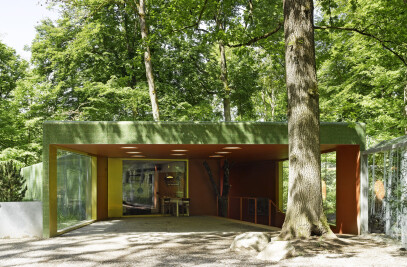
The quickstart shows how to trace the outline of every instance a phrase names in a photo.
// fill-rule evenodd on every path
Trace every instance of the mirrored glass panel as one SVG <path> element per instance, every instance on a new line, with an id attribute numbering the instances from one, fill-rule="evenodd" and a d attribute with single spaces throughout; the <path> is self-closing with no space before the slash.
<path id="1" fill-rule="evenodd" d="M 58 150 L 57 163 L 57 229 L 58 231 L 91 219 L 92 211 L 92 186 L 91 163 L 91 157 L 62 150 Z"/>
<path id="2" fill-rule="evenodd" d="M 152 214 L 160 212 L 160 199 L 165 197 L 176 198 L 181 198 L 185 196 L 186 166 L 186 161 L 162 161 L 140 160 L 123 160 L 123 215 L 133 215 Z"/>

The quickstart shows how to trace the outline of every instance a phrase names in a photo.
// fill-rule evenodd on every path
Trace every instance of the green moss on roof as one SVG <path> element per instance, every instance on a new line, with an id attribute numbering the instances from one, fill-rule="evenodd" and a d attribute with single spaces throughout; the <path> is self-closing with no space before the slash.
<path id="1" fill-rule="evenodd" d="M 126 122 L 83 122 L 61 121 L 50 121 L 44 123 L 44 143 L 51 144 L 66 144 L 70 143 L 81 144 L 113 144 L 118 143 L 122 144 L 129 143 L 152 144 L 288 144 L 288 129 L 286 123 L 266 122 Z M 321 144 L 360 144 L 363 151 L 365 142 L 365 132 L 363 124 L 332 123 L 321 123 Z"/>

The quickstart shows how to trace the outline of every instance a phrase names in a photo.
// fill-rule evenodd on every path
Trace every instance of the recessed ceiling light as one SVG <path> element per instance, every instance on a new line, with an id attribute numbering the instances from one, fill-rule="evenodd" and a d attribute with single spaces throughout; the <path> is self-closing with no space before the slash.
<path id="1" fill-rule="evenodd" d="M 225 157 L 223 155 L 212 155 L 208 157 L 214 158 L 216 158 Z"/>
<path id="2" fill-rule="evenodd" d="M 178 153 L 176 154 L 171 154 L 169 155 L 176 156 L 183 156 L 187 154 L 182 154 Z"/>
<path id="3" fill-rule="evenodd" d="M 233 152 L 225 151 L 218 151 L 220 152 L 216 152 L 214 153 L 221 154 L 229 154 Z"/>
<path id="4" fill-rule="evenodd" d="M 120 147 L 123 149 L 138 149 L 138 147 L 128 146 L 124 146 L 126 147 Z"/>
<path id="5" fill-rule="evenodd" d="M 231 147 L 225 147 L 222 149 L 234 150 L 243 149 L 240 147 L 235 147 L 229 146 Z"/>
<path id="6" fill-rule="evenodd" d="M 125 153 L 132 154 L 140 154 L 143 152 L 135 151 L 130 151 Z"/>
<path id="7" fill-rule="evenodd" d="M 177 152 L 186 152 L 189 150 L 183 149 L 175 149 L 170 151 Z"/>
<path id="8" fill-rule="evenodd" d="M 130 157 L 138 157 L 136 158 L 146 157 L 143 155 L 134 155 Z"/>

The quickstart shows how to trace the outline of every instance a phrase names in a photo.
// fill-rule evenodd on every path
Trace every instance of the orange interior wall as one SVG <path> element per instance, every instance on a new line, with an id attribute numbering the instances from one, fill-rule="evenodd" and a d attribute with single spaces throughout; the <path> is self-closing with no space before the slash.
<path id="1" fill-rule="evenodd" d="M 269 198 L 276 202 L 278 195 L 276 195 L 276 175 L 277 163 L 273 161 L 262 161 L 258 162 L 242 162 L 234 163 L 230 171 L 230 181 L 231 187 L 230 196 L 249 197 L 264 197 Z"/>
<path id="2" fill-rule="evenodd" d="M 359 199 L 360 195 L 360 149 L 358 145 L 345 145 L 337 147 L 337 163 L 336 170 L 337 168 L 336 195 L 336 228 L 332 229 L 337 233 L 354 234 L 359 234 L 358 225 L 358 219 L 360 207 Z"/>
<path id="3" fill-rule="evenodd" d="M 206 170 L 203 164 L 203 160 L 189 160 L 189 196 L 191 200 L 190 205 L 190 215 L 210 215 L 217 216 L 217 198 Z M 219 180 L 220 164 L 219 160 L 207 160 L 214 178 L 219 190 Z"/>
<path id="4" fill-rule="evenodd" d="M 109 218 L 108 217 L 108 176 L 107 172 L 108 168 L 108 161 L 107 157 L 102 157 L 98 156 L 97 159 L 97 220 L 101 220 Z"/>
<path id="5" fill-rule="evenodd" d="M 160 197 L 176 197 L 177 195 L 178 188 L 182 188 L 183 189 L 185 185 L 185 181 L 183 177 L 180 181 L 180 185 L 178 186 L 174 186 L 168 185 L 165 179 L 167 176 L 168 175 L 172 175 L 174 178 L 176 175 L 177 174 L 173 172 L 169 172 L 167 173 L 159 173 L 158 176 L 158 185 Z M 174 182 L 169 182 L 172 183 L 176 183 Z"/>

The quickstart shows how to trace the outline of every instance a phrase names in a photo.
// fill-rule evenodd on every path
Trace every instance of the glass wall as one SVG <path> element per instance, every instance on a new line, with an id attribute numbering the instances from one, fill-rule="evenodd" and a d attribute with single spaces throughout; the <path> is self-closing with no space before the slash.
<path id="1" fill-rule="evenodd" d="M 321 167 L 322 189 L 322 194 L 324 211 L 327 218 L 329 224 L 336 225 L 336 151 L 327 153 L 321 155 Z"/>
<path id="2" fill-rule="evenodd" d="M 370 154 L 368 158 L 369 200 L 369 219 L 368 224 L 370 233 L 383 233 L 395 239 L 400 240 L 404 248 L 407 248 L 407 147 L 401 147 L 399 148 L 390 148 L 385 151 Z"/>
<path id="3" fill-rule="evenodd" d="M 186 161 L 168 161 L 134 160 L 123 160 L 123 175 L 122 179 L 123 201 L 123 215 L 129 215 L 152 214 L 160 212 L 160 198 L 168 197 L 173 198 L 179 198 L 186 197 Z"/>
<path id="4" fill-rule="evenodd" d="M 91 171 L 92 167 L 92 160 L 90 156 L 82 155 L 58 149 L 57 160 L 57 230 L 59 231 L 63 229 L 91 219 L 92 213 L 92 175 Z"/>

